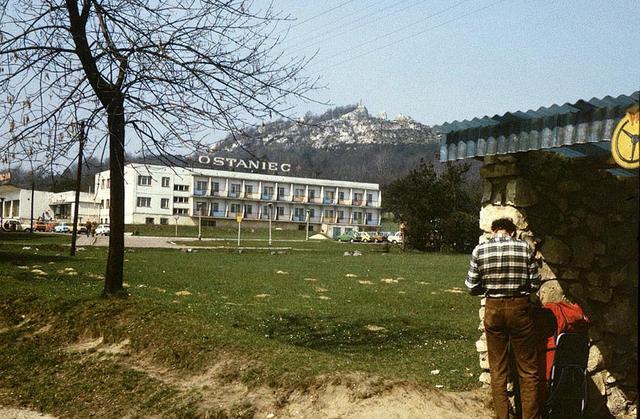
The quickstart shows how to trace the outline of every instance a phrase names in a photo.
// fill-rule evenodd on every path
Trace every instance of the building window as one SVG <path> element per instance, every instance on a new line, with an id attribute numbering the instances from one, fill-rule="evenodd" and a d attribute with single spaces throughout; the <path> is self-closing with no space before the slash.
<path id="1" fill-rule="evenodd" d="M 155 219 L 151 217 L 147 217 L 146 219 L 145 217 L 145 224 L 154 224 Z"/>
<path id="2" fill-rule="evenodd" d="M 338 195 L 338 199 L 341 201 L 343 201 L 345 198 L 345 193 L 342 191 L 340 191 Z"/>
<path id="3" fill-rule="evenodd" d="M 303 220 L 305 216 L 305 213 L 304 208 L 294 208 L 294 218 L 298 220 L 299 221 Z"/>
<path id="4" fill-rule="evenodd" d="M 249 185 L 245 185 L 245 190 L 246 194 L 252 194 L 253 192 L 253 185 L 247 184 Z"/>
<path id="5" fill-rule="evenodd" d="M 170 178 L 168 177 L 162 177 L 161 182 L 161 186 L 164 187 L 169 187 L 170 185 Z"/>
<path id="6" fill-rule="evenodd" d="M 188 197 L 175 196 L 174 198 L 173 196 L 173 202 L 176 203 L 188 203 Z"/>
<path id="7" fill-rule="evenodd" d="M 338 211 L 337 212 L 337 218 L 339 222 L 341 220 L 344 219 L 344 211 L 340 210 Z"/>
<path id="8" fill-rule="evenodd" d="M 271 198 L 273 195 L 274 188 L 270 186 L 264 186 L 263 189 L 263 199 L 271 199 Z"/>
<path id="9" fill-rule="evenodd" d="M 303 188 L 295 188 L 294 191 L 294 197 L 303 197 L 305 194 L 305 189 Z"/>
<path id="10" fill-rule="evenodd" d="M 277 207 L 277 215 L 280 216 L 284 216 L 285 213 L 284 208 L 285 207 Z"/>
<path id="11" fill-rule="evenodd" d="M 363 216 L 362 212 L 359 212 L 357 211 L 353 213 L 353 220 L 361 223 Z"/>
<path id="12" fill-rule="evenodd" d="M 196 211 L 195 215 L 206 215 L 206 202 L 196 202 Z"/>
<path id="13" fill-rule="evenodd" d="M 109 209 L 110 207 L 110 199 L 106 199 L 105 204 L 106 204 L 106 208 Z"/>
<path id="14" fill-rule="evenodd" d="M 356 205 L 360 205 L 362 202 L 362 198 L 363 194 L 361 193 L 354 193 L 353 196 L 353 204 Z"/>
<path id="15" fill-rule="evenodd" d="M 241 189 L 241 184 L 236 184 L 234 183 L 230 185 L 230 196 L 237 197 L 239 196 Z"/>
<path id="16" fill-rule="evenodd" d="M 280 199 L 284 197 L 285 195 L 285 188 L 283 187 L 278 187 L 277 192 L 277 199 Z"/>
<path id="17" fill-rule="evenodd" d="M 373 220 L 373 213 L 368 212 L 367 214 L 366 212 L 367 221 L 370 222 Z"/>
<path id="18" fill-rule="evenodd" d="M 106 181 L 106 186 L 108 190 L 110 187 L 110 179 L 109 177 Z"/>
<path id="19" fill-rule="evenodd" d="M 189 185 L 176 185 L 178 184 L 174 185 L 174 191 L 180 191 L 185 192 L 189 191 Z"/>
<path id="20" fill-rule="evenodd" d="M 246 205 L 245 208 L 245 214 L 252 214 L 252 205 Z"/>
<path id="21" fill-rule="evenodd" d="M 150 207 L 151 205 L 151 198 L 149 197 L 137 197 L 137 207 Z"/>
<path id="22" fill-rule="evenodd" d="M 308 191 L 309 199 L 311 200 L 315 199 L 315 192 L 317 192 L 313 189 L 311 189 Z"/>
<path id="23" fill-rule="evenodd" d="M 370 204 L 373 202 L 373 194 L 371 193 L 367 193 L 367 203 Z"/>
<path id="24" fill-rule="evenodd" d="M 173 210 L 173 214 L 176 215 L 186 215 L 188 214 L 188 210 L 184 208 L 174 208 Z"/>
<path id="25" fill-rule="evenodd" d="M 219 203 L 215 202 L 212 205 L 212 211 L 215 212 L 219 212 Z"/>
<path id="26" fill-rule="evenodd" d="M 333 218 L 334 216 L 334 210 L 325 210 L 324 212 L 324 216 L 327 218 Z"/>
<path id="27" fill-rule="evenodd" d="M 150 186 L 152 177 L 151 176 L 147 176 L 139 175 L 138 178 L 138 185 L 141 186 Z"/>
<path id="28" fill-rule="evenodd" d="M 232 203 L 230 207 L 230 212 L 236 214 L 241 212 L 241 208 L 240 204 Z"/>
<path id="29" fill-rule="evenodd" d="M 105 207 L 106 209 L 105 205 L 105 201 L 103 200 L 101 200 L 100 204 L 100 208 L 104 209 Z"/>
<path id="30" fill-rule="evenodd" d="M 101 182 L 101 189 L 105 189 L 105 179 L 102 179 Z"/>
<path id="31" fill-rule="evenodd" d="M 161 208 L 164 209 L 168 209 L 169 207 L 169 199 L 167 198 L 161 198 Z"/>
<path id="32" fill-rule="evenodd" d="M 200 180 L 196 182 L 196 190 L 201 191 L 206 191 L 208 187 L 208 183 L 209 182 Z"/>
<path id="33" fill-rule="evenodd" d="M 219 191 L 219 182 L 213 182 L 212 187 L 212 193 L 218 193 Z"/>
<path id="34" fill-rule="evenodd" d="M 163 225 L 168 225 L 168 218 L 160 218 L 160 224 Z"/>

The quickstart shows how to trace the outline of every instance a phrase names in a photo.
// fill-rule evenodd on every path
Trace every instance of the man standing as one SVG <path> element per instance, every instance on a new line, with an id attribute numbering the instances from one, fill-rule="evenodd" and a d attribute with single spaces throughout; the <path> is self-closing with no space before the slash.
<path id="1" fill-rule="evenodd" d="M 538 392 L 537 345 L 534 328 L 533 309 L 528 295 L 536 291 L 540 284 L 540 276 L 532 253 L 525 241 L 514 238 L 516 227 L 511 219 L 503 218 L 494 221 L 491 227 L 493 234 L 490 240 L 475 247 L 473 251 L 467 279 L 464 283 L 473 295 L 484 295 L 486 299 L 484 322 L 488 353 L 494 408 L 498 419 L 508 419 L 509 403 L 507 393 L 507 382 L 509 373 L 508 348 L 512 350 L 518 372 L 523 419 L 540 419 L 541 411 L 538 401 Z"/>

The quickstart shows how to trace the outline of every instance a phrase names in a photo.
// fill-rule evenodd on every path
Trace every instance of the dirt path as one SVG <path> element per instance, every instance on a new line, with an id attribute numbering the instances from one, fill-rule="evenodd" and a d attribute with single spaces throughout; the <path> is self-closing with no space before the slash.
<path id="1" fill-rule="evenodd" d="M 7 408 L 0 406 L 0 418 L 7 419 L 55 419 L 55 417 L 30 410 L 26 409 L 11 408 Z"/>

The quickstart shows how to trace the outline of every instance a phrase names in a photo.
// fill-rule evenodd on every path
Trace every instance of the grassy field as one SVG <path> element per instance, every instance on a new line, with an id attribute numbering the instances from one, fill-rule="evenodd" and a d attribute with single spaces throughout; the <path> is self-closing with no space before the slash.
<path id="1" fill-rule="evenodd" d="M 172 237 L 176 235 L 176 225 L 155 225 L 127 225 L 124 231 L 131 232 L 135 232 L 140 235 L 145 236 Z M 237 228 L 223 227 L 211 227 L 203 226 L 201 232 L 203 238 L 233 238 L 237 237 Z M 305 230 L 300 231 L 296 229 L 277 229 L 275 226 L 272 231 L 272 240 L 300 240 L 305 239 Z M 264 228 L 252 228 L 243 226 L 241 232 L 241 236 L 251 239 L 268 239 L 268 229 Z M 198 235 L 198 226 L 184 226 L 180 225 L 177 230 L 180 237 L 192 237 L 196 238 Z M 384 221 L 378 231 L 387 231 L 394 232 L 399 229 L 398 223 L 390 221 Z M 312 235 L 317 233 L 317 231 L 308 233 Z"/>
<path id="2" fill-rule="evenodd" d="M 405 380 L 457 390 L 475 387 L 479 370 L 474 343 L 478 336 L 478 300 L 460 291 L 469 257 L 462 255 L 403 253 L 396 247 L 381 253 L 382 246 L 328 242 L 304 242 L 304 250 L 283 252 L 222 251 L 198 250 L 188 253 L 170 249 L 129 249 L 125 256 L 125 279 L 130 295 L 127 299 L 100 299 L 106 248 L 85 248 L 74 258 L 67 257 L 69 236 L 0 234 L 0 363 L 5 371 L 0 376 L 0 405 L 27 405 L 63 415 L 101 408 L 95 396 L 116 400 L 110 413 L 125 414 L 144 406 L 151 411 L 171 412 L 180 417 L 197 403 L 198 395 L 171 402 L 176 390 L 116 361 L 100 362 L 90 357 L 79 360 L 63 348 L 85 339 L 103 338 L 105 343 L 116 344 L 128 339 L 129 357 L 187 374 L 201 372 L 222 359 L 237 360 L 237 368 L 229 368 L 229 379 L 253 385 L 265 385 L 277 388 L 300 388 L 322 374 L 363 372 L 394 380 Z M 345 251 L 359 250 L 363 256 L 343 256 Z"/>

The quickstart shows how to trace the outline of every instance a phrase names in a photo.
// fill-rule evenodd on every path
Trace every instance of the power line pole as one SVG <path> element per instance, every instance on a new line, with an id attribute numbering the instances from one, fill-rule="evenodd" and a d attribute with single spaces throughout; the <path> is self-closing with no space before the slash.
<path id="1" fill-rule="evenodd" d="M 76 251 L 76 244 L 78 227 L 78 218 L 80 195 L 81 182 L 82 164 L 83 153 L 84 139 L 84 121 L 80 121 L 79 126 L 79 150 L 78 157 L 77 178 L 77 182 L 75 194 L 75 203 L 73 221 L 72 228 L 72 235 L 70 255 L 75 257 Z"/>

